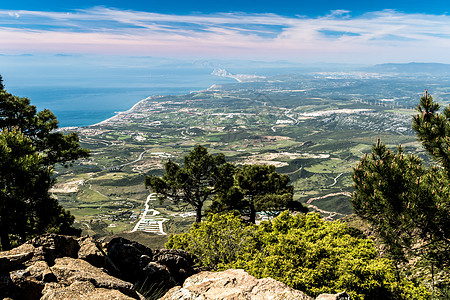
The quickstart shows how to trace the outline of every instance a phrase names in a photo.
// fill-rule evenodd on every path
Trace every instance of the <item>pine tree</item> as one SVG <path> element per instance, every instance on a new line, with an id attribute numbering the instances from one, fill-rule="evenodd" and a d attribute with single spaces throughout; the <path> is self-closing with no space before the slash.
<path id="1" fill-rule="evenodd" d="M 234 210 L 239 211 L 242 215 L 247 217 L 251 223 L 255 223 L 256 217 L 256 212 L 262 211 L 268 213 L 276 213 L 294 206 L 293 195 L 293 187 L 288 185 L 290 180 L 288 176 L 277 173 L 274 166 L 268 165 L 245 165 L 240 169 L 235 169 L 234 182 L 229 182 L 223 185 L 212 205 L 210 211 L 215 212 L 221 212 Z M 305 208 L 300 203 L 301 211 L 305 212 Z"/>
<path id="2" fill-rule="evenodd" d="M 37 112 L 36 106 L 30 105 L 30 99 L 15 96 L 5 91 L 2 84 L 0 93 L 0 232 L 2 250 L 8 250 L 11 246 L 11 241 L 21 242 L 38 234 L 51 231 L 56 233 L 73 234 L 79 232 L 70 226 L 74 223 L 74 217 L 60 206 L 56 199 L 50 195 L 49 190 L 54 183 L 52 171 L 55 164 L 60 163 L 66 166 L 76 159 L 89 156 L 89 151 L 80 147 L 77 133 L 66 134 L 54 131 L 58 128 L 58 122 L 54 114 L 48 110 Z"/>
<path id="3" fill-rule="evenodd" d="M 411 256 L 418 256 L 430 260 L 439 267 L 448 267 L 450 260 L 450 187 L 449 169 L 450 163 L 449 155 L 450 151 L 449 146 L 450 133 L 449 119 L 450 115 L 447 107 L 442 113 L 438 112 L 439 107 L 426 92 L 417 108 L 418 114 L 414 117 L 412 125 L 424 147 L 436 163 L 428 168 L 420 158 L 412 154 L 406 154 L 400 145 L 396 151 L 389 150 L 380 140 L 373 146 L 371 155 L 365 155 L 358 166 L 354 169 L 353 176 L 355 191 L 352 199 L 355 213 L 372 224 L 378 235 L 386 245 L 386 250 L 398 261 L 405 260 Z"/>
<path id="4" fill-rule="evenodd" d="M 196 212 L 196 222 L 200 222 L 202 217 L 202 211 L 204 203 L 212 197 L 218 190 L 214 188 L 221 180 L 221 176 L 220 168 L 225 164 L 225 158 L 223 154 L 213 155 L 209 154 L 206 148 L 198 144 L 191 152 L 184 157 L 184 167 L 170 160 L 165 165 L 165 175 L 161 177 L 152 176 L 154 177 L 147 176 L 145 180 L 146 187 L 150 187 L 153 191 L 159 194 L 161 200 L 170 199 L 176 203 L 183 202 L 192 206 Z"/>

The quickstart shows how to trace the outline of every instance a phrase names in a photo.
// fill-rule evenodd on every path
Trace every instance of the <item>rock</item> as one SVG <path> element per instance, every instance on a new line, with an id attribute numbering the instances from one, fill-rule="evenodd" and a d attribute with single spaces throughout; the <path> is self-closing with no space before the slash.
<path id="1" fill-rule="evenodd" d="M 38 261 L 33 265 L 27 268 L 26 270 L 30 275 L 31 277 L 36 279 L 36 281 L 49 282 L 53 282 L 57 281 L 55 276 L 48 265 L 45 261 Z"/>
<path id="2" fill-rule="evenodd" d="M 122 238 L 114 238 L 107 245 L 108 257 L 113 264 L 113 268 L 109 268 L 110 273 L 117 275 L 121 279 L 134 283 L 144 290 L 151 292 L 167 291 L 174 286 L 182 284 L 186 278 L 198 272 L 197 268 L 195 268 L 194 258 L 182 250 L 169 250 L 165 249 L 152 251 L 151 249 L 132 241 Z"/>
<path id="3" fill-rule="evenodd" d="M 351 299 L 349 295 L 345 292 L 340 292 L 342 293 L 334 294 L 322 294 L 317 297 L 316 300 L 349 300 Z"/>
<path id="4" fill-rule="evenodd" d="M 187 278 L 182 287 L 174 287 L 160 299 L 168 300 L 173 299 L 185 300 L 190 299 L 231 299 L 235 300 L 242 299 L 287 299 L 314 300 L 302 292 L 289 287 L 283 283 L 277 281 L 271 278 L 257 279 L 247 273 L 243 270 L 230 269 L 222 272 L 202 272 Z"/>
<path id="5" fill-rule="evenodd" d="M 177 285 L 176 281 L 171 275 L 168 269 L 163 265 L 159 264 L 155 262 L 150 262 L 142 271 L 142 276 L 143 280 L 139 281 L 139 284 L 144 284 L 145 281 L 145 286 L 157 286 L 166 290 L 172 287 Z"/>
<path id="6" fill-rule="evenodd" d="M 166 267 L 178 286 L 183 284 L 184 280 L 190 276 L 199 272 L 199 269 L 195 267 L 194 257 L 186 252 L 182 250 L 170 249 L 163 249 L 159 250 L 155 250 L 153 257 L 153 261 Z"/>
<path id="7" fill-rule="evenodd" d="M 113 239 L 108 243 L 107 248 L 108 257 L 114 265 L 120 272 L 119 276 L 123 279 L 132 282 L 136 282 L 142 278 L 142 274 L 140 274 L 139 270 L 143 270 L 152 259 L 152 250 L 136 242 L 119 237 Z M 117 270 L 112 270 L 113 272 Z"/>
<path id="8" fill-rule="evenodd" d="M 31 264 L 39 260 L 44 260 L 51 266 L 56 258 L 67 257 L 78 258 L 78 251 L 80 247 L 77 242 L 73 237 L 69 236 L 65 236 L 53 234 L 45 234 L 32 239 L 25 244 L 31 245 L 35 248 L 34 253 L 34 258 L 28 262 Z"/>
<path id="9" fill-rule="evenodd" d="M 50 268 L 60 284 L 68 286 L 77 281 L 89 281 L 97 288 L 115 289 L 129 296 L 136 297 L 137 295 L 132 284 L 109 275 L 85 261 L 80 259 L 75 259 L 67 257 L 62 258 L 55 259 L 55 265 Z"/>
<path id="10" fill-rule="evenodd" d="M 41 300 L 55 300 L 64 299 L 79 300 L 83 299 L 96 300 L 112 300 L 145 299 L 142 295 L 138 295 L 139 298 L 133 298 L 126 295 L 117 290 L 113 290 L 102 288 L 96 288 L 91 282 L 85 281 L 75 281 L 69 287 L 61 286 L 49 285 L 44 289 L 43 294 Z"/>
<path id="11" fill-rule="evenodd" d="M 32 258 L 34 254 L 35 248 L 33 245 L 25 244 L 18 247 L 8 251 L 0 252 L 0 272 L 4 271 L 8 271 L 16 269 L 22 265 L 25 262 Z"/>
<path id="12" fill-rule="evenodd" d="M 110 272 L 117 275 L 121 279 L 135 283 L 143 289 L 151 292 L 155 291 L 167 290 L 177 285 L 181 285 L 186 278 L 198 272 L 197 268 L 195 268 L 194 257 L 182 250 L 169 250 L 165 249 L 152 251 L 151 249 L 132 241 L 119 237 L 111 240 L 107 246 L 108 257 L 113 264 L 113 268 L 109 268 Z M 114 268 L 117 268 L 117 273 Z"/>
<path id="13" fill-rule="evenodd" d="M 94 239 L 87 237 L 76 240 L 72 237 L 52 234 L 47 234 L 35 238 L 20 246 L 9 251 L 0 252 L 0 300 L 5 298 L 31 300 L 44 298 L 45 299 L 145 299 L 135 291 L 134 285 L 129 282 L 111 276 L 98 267 L 108 266 L 107 260 L 103 253 L 97 247 Z M 160 280 L 168 280 L 173 286 L 174 282 L 167 268 L 163 265 L 152 263 L 152 255 L 151 250 L 134 242 L 130 242 L 133 247 L 135 255 L 131 258 L 138 262 L 140 269 L 128 271 L 140 274 L 147 272 Z"/>
<path id="14" fill-rule="evenodd" d="M 84 260 L 88 262 L 94 266 L 100 268 L 102 268 L 106 266 L 106 259 L 102 252 L 99 250 L 96 244 L 94 239 L 91 237 L 82 237 L 78 239 L 77 238 L 78 245 L 79 243 L 80 248 L 78 252 L 78 258 Z"/>
<path id="15" fill-rule="evenodd" d="M 32 265 L 28 267 L 24 270 L 17 270 L 10 272 L 10 286 L 14 287 L 13 291 L 15 291 L 16 297 L 20 297 L 22 299 L 39 299 L 46 282 L 52 282 L 56 281 L 56 278 L 45 261 L 37 261 Z"/>

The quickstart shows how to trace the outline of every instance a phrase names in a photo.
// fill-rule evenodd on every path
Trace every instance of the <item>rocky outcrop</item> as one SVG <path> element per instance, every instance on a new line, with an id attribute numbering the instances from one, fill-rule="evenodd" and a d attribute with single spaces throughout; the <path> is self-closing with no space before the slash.
<path id="1" fill-rule="evenodd" d="M 316 300 L 349 300 L 351 299 L 349 295 L 345 292 L 341 292 L 343 293 L 333 294 L 322 294 L 317 297 Z"/>
<path id="2" fill-rule="evenodd" d="M 83 281 L 76 281 L 69 286 L 48 286 L 43 290 L 44 296 L 40 299 L 45 300 L 58 300 L 62 299 L 81 300 L 87 299 L 92 300 L 126 300 L 130 299 L 131 300 L 136 298 L 126 296 L 123 294 L 116 290 L 107 289 L 103 288 L 96 288 L 91 282 Z"/>
<path id="3" fill-rule="evenodd" d="M 99 268 L 103 268 L 107 266 L 107 259 L 101 249 L 100 243 L 97 242 L 94 238 L 90 237 L 82 237 L 77 240 L 80 247 L 78 254 L 78 258 L 84 260 L 88 262 L 94 266 Z"/>
<path id="4" fill-rule="evenodd" d="M 152 250 L 138 243 L 119 238 L 113 240 L 107 244 L 105 250 L 95 239 L 88 237 L 76 238 L 52 234 L 37 237 L 22 245 L 9 251 L 0 252 L 0 300 L 7 297 L 14 299 L 144 299 L 135 289 L 135 284 L 147 292 L 154 288 L 160 291 L 167 290 L 176 285 L 182 284 L 185 279 L 198 271 L 194 267 L 193 257 L 180 250 Z"/>
<path id="5" fill-rule="evenodd" d="M 314 298 L 308 296 L 302 292 L 289 287 L 285 284 L 270 278 L 257 279 L 243 270 L 237 269 L 231 269 L 221 272 L 202 272 L 192 276 L 185 280 L 183 286 L 176 286 L 168 291 L 160 300 L 205 300 L 213 299 L 236 300 L 283 300 L 287 299 L 308 300 L 314 300 Z M 320 295 L 316 300 L 351 300 L 347 293 L 343 292 L 335 295 L 327 294 Z"/>
<path id="6" fill-rule="evenodd" d="M 165 249 L 152 251 L 152 250 L 138 243 L 119 237 L 110 241 L 107 246 L 108 258 L 114 267 L 115 275 L 124 280 L 136 283 L 141 286 L 144 285 L 145 290 L 151 289 L 156 290 L 167 290 L 174 286 L 183 284 L 184 280 L 190 276 L 200 271 L 195 266 L 194 257 L 181 250 Z"/>
<path id="7" fill-rule="evenodd" d="M 293 289 L 282 283 L 270 278 L 257 279 L 244 271 L 239 269 L 231 269 L 221 272 L 202 272 L 188 278 L 185 282 L 182 287 L 173 287 L 162 299 L 166 300 L 177 299 L 205 299 L 231 299 L 235 300 L 240 299 L 267 299 L 278 300 L 286 299 L 315 300 L 300 291 Z"/>
<path id="8" fill-rule="evenodd" d="M 194 263 L 194 257 L 181 250 L 164 249 L 160 250 L 152 250 L 138 243 L 121 238 L 115 238 L 103 246 L 90 236 L 77 239 L 67 236 L 48 234 L 36 238 L 10 251 L 0 252 L 0 299 L 22 299 L 26 300 L 45 299 L 49 300 L 58 299 L 145 299 L 136 290 L 136 285 L 151 297 L 161 296 L 165 299 L 194 299 L 198 300 L 215 299 L 289 299 L 314 300 L 305 294 L 271 278 L 257 279 L 244 271 L 231 269 L 223 272 L 199 272 Z M 334 295 L 322 294 L 316 300 L 350 300 L 346 292 Z M 168 290 L 167 294 L 162 296 Z"/>

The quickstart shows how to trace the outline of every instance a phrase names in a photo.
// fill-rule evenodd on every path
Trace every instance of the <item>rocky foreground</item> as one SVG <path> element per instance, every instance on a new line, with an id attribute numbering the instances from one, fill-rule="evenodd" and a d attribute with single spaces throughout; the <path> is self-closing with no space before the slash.
<path id="1" fill-rule="evenodd" d="M 38 237 L 10 251 L 0 252 L 0 299 L 158 299 L 225 299 L 292 299 L 310 300 L 314 299 L 271 278 L 257 279 L 242 270 L 229 270 L 222 272 L 203 272 L 195 266 L 194 257 L 181 250 L 152 250 L 138 243 L 121 238 L 115 238 L 108 243 L 102 244 L 90 237 L 75 238 L 67 236 L 49 234 Z M 323 300 L 334 299 L 350 299 L 346 293 L 332 295 L 320 295 L 317 299 Z"/>

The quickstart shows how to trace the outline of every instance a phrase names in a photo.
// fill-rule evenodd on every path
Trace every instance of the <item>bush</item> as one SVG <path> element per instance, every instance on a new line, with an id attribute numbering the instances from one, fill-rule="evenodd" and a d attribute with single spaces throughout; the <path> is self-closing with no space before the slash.
<path id="1" fill-rule="evenodd" d="M 346 225 L 338 221 L 332 222 L 324 222 L 318 214 L 292 215 L 285 211 L 272 221 L 261 222 L 260 226 L 247 225 L 238 217 L 232 214 L 212 215 L 204 222 L 193 225 L 190 232 L 171 236 L 165 247 L 183 249 L 197 256 L 201 265 L 218 270 L 224 270 L 230 268 L 242 268 L 257 278 L 270 277 L 315 297 L 322 293 L 334 293 L 346 291 L 355 299 L 428 299 L 429 295 L 424 287 L 419 287 L 398 277 L 394 271 L 392 261 L 378 256 L 372 240 L 353 237 Z"/>

